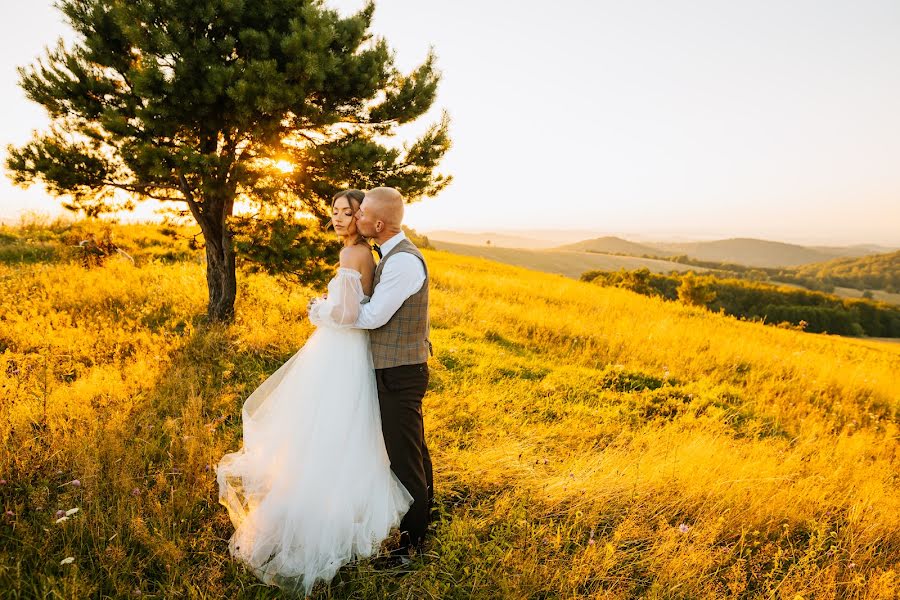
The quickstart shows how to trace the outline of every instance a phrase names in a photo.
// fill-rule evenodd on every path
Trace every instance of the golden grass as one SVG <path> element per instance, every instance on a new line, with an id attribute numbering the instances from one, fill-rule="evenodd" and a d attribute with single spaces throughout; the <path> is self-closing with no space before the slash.
<path id="1" fill-rule="evenodd" d="M 433 374 L 424 409 L 441 513 L 427 553 L 406 576 L 383 574 L 365 563 L 346 568 L 319 596 L 341 598 L 632 598 L 896 598 L 900 593 L 900 389 L 900 344 L 808 334 L 743 321 L 635 294 L 438 251 L 426 252 L 432 279 Z M 236 323 L 228 327 L 202 325 L 206 284 L 200 264 L 114 261 L 89 271 L 72 264 L 0 265 L 0 438 L 0 496 L 7 514 L 0 524 L 0 588 L 11 598 L 52 597 L 269 598 L 281 597 L 229 559 L 226 543 L 231 531 L 210 466 L 240 445 L 242 399 L 300 346 L 311 331 L 304 310 L 312 289 L 286 289 L 267 276 L 241 274 Z M 58 524 L 56 510 L 81 510 Z"/>

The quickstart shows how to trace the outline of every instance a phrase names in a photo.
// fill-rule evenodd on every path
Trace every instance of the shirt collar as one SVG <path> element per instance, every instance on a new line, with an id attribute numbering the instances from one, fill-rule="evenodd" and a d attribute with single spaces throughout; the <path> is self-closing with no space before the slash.
<path id="1" fill-rule="evenodd" d="M 382 244 L 380 244 L 380 248 L 383 256 L 387 255 L 393 248 L 403 240 L 406 239 L 405 233 L 401 229 L 401 231 Z"/>

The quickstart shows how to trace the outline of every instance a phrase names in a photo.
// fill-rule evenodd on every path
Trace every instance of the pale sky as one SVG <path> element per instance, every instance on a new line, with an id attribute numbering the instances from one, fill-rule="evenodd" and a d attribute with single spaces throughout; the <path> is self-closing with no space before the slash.
<path id="1" fill-rule="evenodd" d="M 550 228 L 622 233 L 717 237 L 746 236 L 797 242 L 900 244 L 900 2 L 893 0 L 616 1 L 502 2 L 495 0 L 382 0 L 377 3 L 374 32 L 387 38 L 404 71 L 419 63 L 433 44 L 444 76 L 435 107 L 422 122 L 403 131 L 411 136 L 439 117 L 442 107 L 451 113 L 453 146 L 442 167 L 456 179 L 442 194 L 407 209 L 407 222 L 418 230 L 451 229 L 474 231 Z M 0 33 L 1 141 L 20 145 L 48 123 L 41 109 L 29 103 L 17 85 L 16 65 L 29 64 L 61 35 L 71 38 L 49 1 L 2 1 L 4 12 Z M 60 204 L 37 189 L 19 190 L 4 177 L 0 183 L 0 217 L 13 217 L 26 208 L 49 212 Z M 347 12 L 363 6 L 363 0 L 331 0 L 329 4 Z M 153 206 L 144 202 L 136 216 L 151 217 Z"/>

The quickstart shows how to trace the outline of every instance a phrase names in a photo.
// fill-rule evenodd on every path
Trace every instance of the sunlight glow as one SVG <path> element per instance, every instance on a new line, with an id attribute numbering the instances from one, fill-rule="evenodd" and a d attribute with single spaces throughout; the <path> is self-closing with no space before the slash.
<path id="1" fill-rule="evenodd" d="M 275 162 L 275 167 L 283 173 L 291 173 L 294 169 L 294 165 L 290 162 L 282 159 Z"/>

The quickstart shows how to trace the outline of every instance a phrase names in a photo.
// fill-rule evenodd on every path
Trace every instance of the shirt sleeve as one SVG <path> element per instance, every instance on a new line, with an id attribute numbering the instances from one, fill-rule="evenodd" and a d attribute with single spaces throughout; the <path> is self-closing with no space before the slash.
<path id="1" fill-rule="evenodd" d="M 407 298 L 420 290 L 425 281 L 425 269 L 420 259 L 409 253 L 403 252 L 393 254 L 384 266 L 378 283 L 369 302 L 360 306 L 358 318 L 354 327 L 362 329 L 376 329 L 387 323 Z"/>

